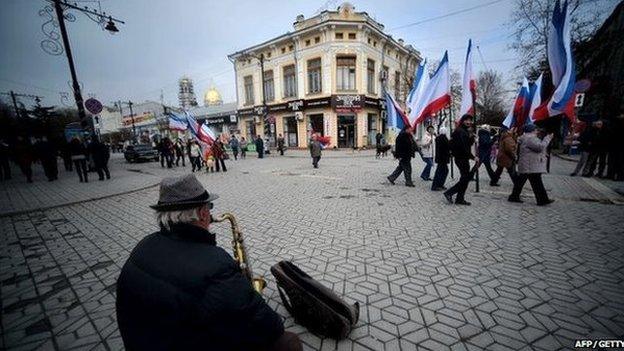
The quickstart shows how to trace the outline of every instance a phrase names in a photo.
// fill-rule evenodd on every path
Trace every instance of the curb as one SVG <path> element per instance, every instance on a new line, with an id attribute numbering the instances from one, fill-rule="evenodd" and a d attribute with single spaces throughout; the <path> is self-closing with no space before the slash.
<path id="1" fill-rule="evenodd" d="M 90 202 L 113 197 L 132 193 L 137 192 L 158 186 L 159 182 L 155 184 L 119 193 L 111 194 L 72 202 L 49 206 L 38 208 L 8 212 L 0 213 L 0 218 L 10 217 L 29 213 L 39 211 L 44 211 L 57 208 L 74 205 L 82 203 Z"/>

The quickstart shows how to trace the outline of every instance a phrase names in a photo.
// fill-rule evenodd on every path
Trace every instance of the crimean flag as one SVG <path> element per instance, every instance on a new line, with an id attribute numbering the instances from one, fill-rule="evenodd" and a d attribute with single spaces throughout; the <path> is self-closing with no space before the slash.
<path id="1" fill-rule="evenodd" d="M 473 68 L 472 61 L 472 56 L 473 52 L 472 47 L 472 40 L 469 40 L 464 69 L 464 73 L 462 85 L 462 96 L 460 112 L 458 117 L 458 121 L 464 114 L 474 115 L 474 108 L 473 103 L 476 99 L 476 79 Z"/>
<path id="2" fill-rule="evenodd" d="M 385 91 L 386 112 L 387 116 L 388 127 L 393 127 L 399 130 L 403 129 L 404 126 L 410 126 L 407 114 L 403 110 L 394 99 L 389 92 Z"/>
<path id="3" fill-rule="evenodd" d="M 425 88 L 420 98 L 417 102 L 413 103 L 409 115 L 410 126 L 414 127 L 422 122 L 426 119 L 431 117 L 441 110 L 449 106 L 451 102 L 450 81 L 448 55 L 446 51 L 443 58 L 440 62 L 438 67 Z"/>
<path id="4" fill-rule="evenodd" d="M 422 95 L 425 88 L 428 84 L 430 79 L 428 69 L 426 58 L 418 67 L 416 71 L 412 88 L 408 94 L 406 101 L 407 106 L 412 109 L 414 104 L 419 100 Z"/>

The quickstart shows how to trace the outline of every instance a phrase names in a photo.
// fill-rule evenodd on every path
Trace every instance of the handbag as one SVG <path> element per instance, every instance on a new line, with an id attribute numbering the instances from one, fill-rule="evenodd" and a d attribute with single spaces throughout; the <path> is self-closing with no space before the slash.
<path id="1" fill-rule="evenodd" d="M 276 279 L 278 292 L 283 303 L 288 312 L 294 317 L 295 321 L 309 329 L 313 334 L 338 340 L 344 339 L 350 332 L 359 319 L 359 303 L 355 302 L 352 306 L 347 303 L 330 289 L 322 285 L 289 261 L 281 261 L 271 267 L 271 272 Z"/>

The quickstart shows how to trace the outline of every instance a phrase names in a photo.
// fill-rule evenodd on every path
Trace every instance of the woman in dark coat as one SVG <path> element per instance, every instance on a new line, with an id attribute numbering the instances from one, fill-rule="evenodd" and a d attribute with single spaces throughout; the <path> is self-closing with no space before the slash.
<path id="1" fill-rule="evenodd" d="M 446 187 L 444 185 L 449 172 L 448 165 L 450 161 L 450 149 L 448 137 L 446 135 L 447 131 L 446 127 L 441 127 L 439 131 L 439 135 L 435 138 L 435 161 L 437 165 L 434 176 L 431 190 L 434 191 L 446 190 Z"/>

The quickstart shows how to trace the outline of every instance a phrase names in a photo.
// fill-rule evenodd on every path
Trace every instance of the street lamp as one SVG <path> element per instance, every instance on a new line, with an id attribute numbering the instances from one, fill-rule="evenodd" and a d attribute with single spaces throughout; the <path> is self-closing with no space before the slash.
<path id="1" fill-rule="evenodd" d="M 85 112 L 82 95 L 76 72 L 66 27 L 64 22 L 67 20 L 71 22 L 75 21 L 75 17 L 69 13 L 65 13 L 66 9 L 71 9 L 79 11 L 95 22 L 99 24 L 110 33 L 113 34 L 119 31 L 115 24 L 116 23 L 126 24 L 124 22 L 97 10 L 86 7 L 81 8 L 75 3 L 70 3 L 65 0 L 46 0 L 54 6 L 45 6 L 39 13 L 40 16 L 49 17 L 49 21 L 43 24 L 42 29 L 47 38 L 41 42 L 41 46 L 44 51 L 52 55 L 60 55 L 64 47 L 68 62 L 72 80 L 72 87 L 75 100 L 81 125 L 84 128 L 88 125 Z M 58 42 L 59 36 L 55 29 L 58 25 L 60 32 L 60 37 L 62 40 L 62 45 Z M 52 29 L 46 30 L 46 25 L 51 24 Z M 56 21 L 52 13 L 53 11 L 56 15 Z"/>

